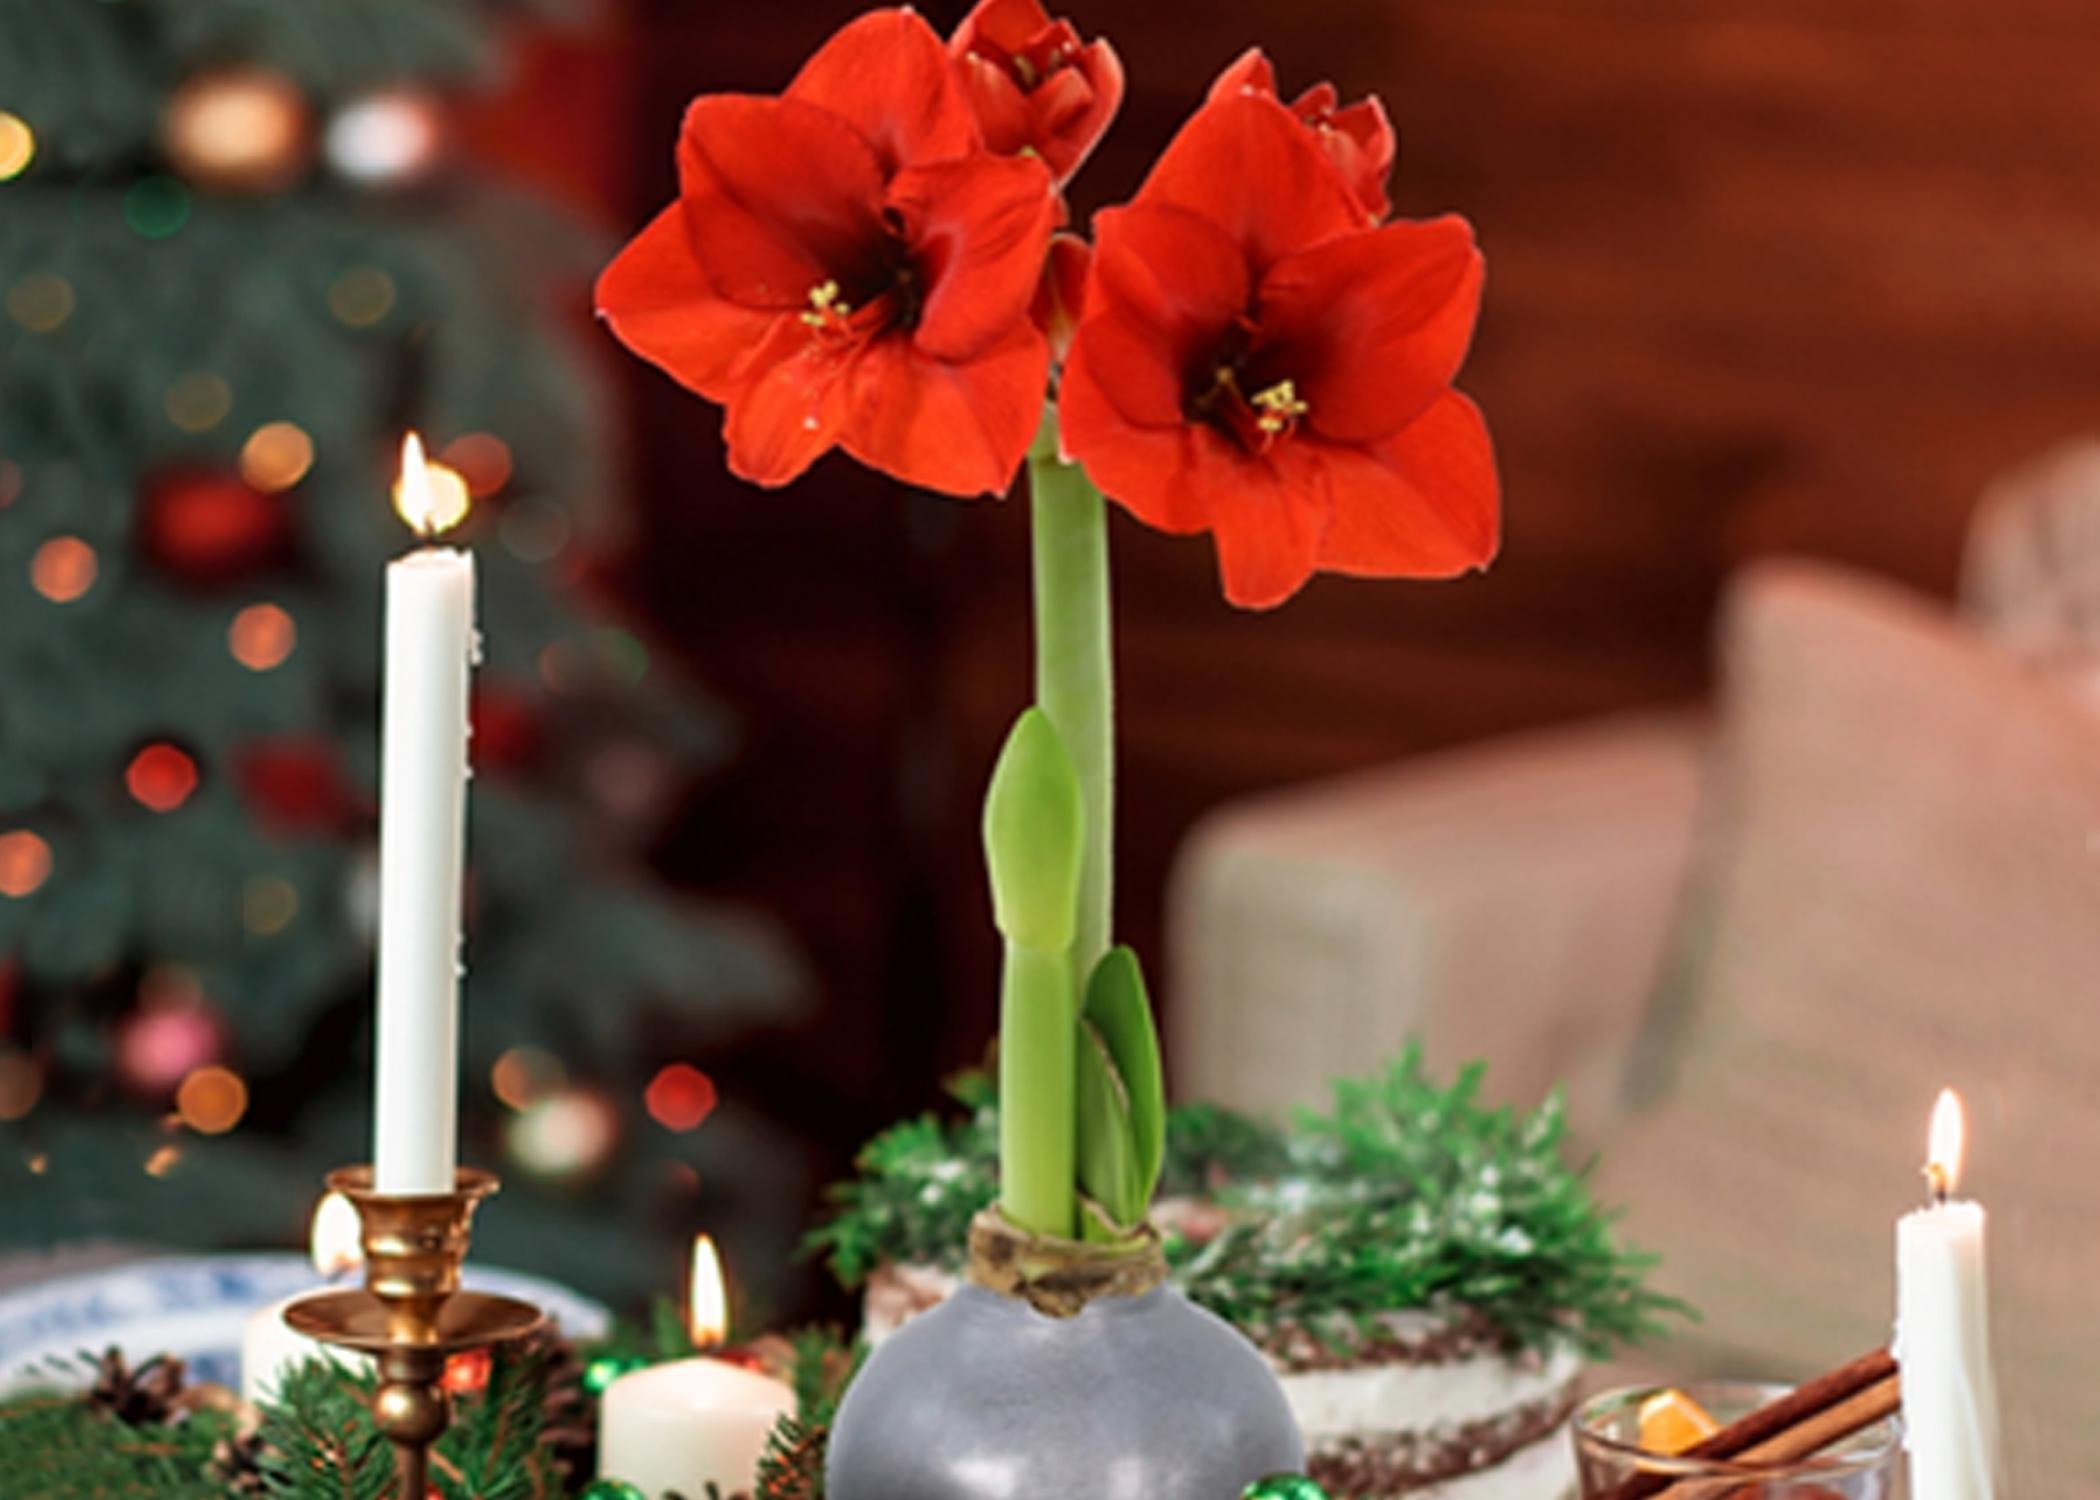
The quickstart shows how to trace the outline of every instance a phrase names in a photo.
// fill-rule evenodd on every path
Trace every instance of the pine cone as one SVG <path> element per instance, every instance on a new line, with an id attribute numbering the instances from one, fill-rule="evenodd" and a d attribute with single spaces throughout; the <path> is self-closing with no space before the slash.
<path id="1" fill-rule="evenodd" d="M 584 1364 L 572 1343 L 555 1331 L 538 1336 L 545 1355 L 542 1442 L 563 1474 L 572 1479 L 594 1473 L 597 1442 L 597 1403 L 583 1386 Z"/>
<path id="2" fill-rule="evenodd" d="M 263 1445 L 259 1431 L 236 1432 L 215 1446 L 211 1461 L 211 1476 L 225 1485 L 230 1495 L 239 1497 L 260 1496 L 266 1494 L 266 1481 L 261 1465 Z"/>
<path id="3" fill-rule="evenodd" d="M 189 1415 L 180 1398 L 184 1393 L 186 1370 L 181 1360 L 165 1355 L 155 1356 L 132 1370 L 119 1349 L 111 1346 L 96 1364 L 97 1377 L 87 1396 L 90 1406 L 132 1426 L 172 1425 Z"/>

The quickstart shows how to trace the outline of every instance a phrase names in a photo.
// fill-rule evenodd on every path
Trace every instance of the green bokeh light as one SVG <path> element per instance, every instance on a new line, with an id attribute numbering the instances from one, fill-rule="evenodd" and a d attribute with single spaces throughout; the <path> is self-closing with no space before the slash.
<path id="1" fill-rule="evenodd" d="M 139 180 L 126 192 L 123 202 L 124 217 L 130 228 L 143 237 L 154 239 L 168 238 L 180 231 L 188 221 L 191 208 L 190 195 L 186 187 L 175 178 L 156 174 Z"/>

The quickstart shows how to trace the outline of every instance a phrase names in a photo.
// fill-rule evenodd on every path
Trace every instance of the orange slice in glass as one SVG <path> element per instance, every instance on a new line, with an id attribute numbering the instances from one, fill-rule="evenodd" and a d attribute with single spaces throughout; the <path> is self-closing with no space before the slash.
<path id="1" fill-rule="evenodd" d="M 1643 1401 L 1638 1413 L 1640 1447 L 1648 1451 L 1667 1456 L 1679 1455 L 1719 1431 L 1719 1425 L 1696 1401 L 1682 1391 L 1673 1388 L 1661 1391 Z"/>

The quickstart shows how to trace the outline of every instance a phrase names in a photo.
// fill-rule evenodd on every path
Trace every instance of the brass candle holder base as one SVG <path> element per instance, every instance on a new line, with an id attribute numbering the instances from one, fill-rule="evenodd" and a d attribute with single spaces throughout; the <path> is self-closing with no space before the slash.
<path id="1" fill-rule="evenodd" d="M 467 1251 L 473 1210 L 500 1186 L 492 1173 L 461 1168 L 452 1193 L 426 1196 L 383 1195 L 374 1189 L 372 1169 L 360 1165 L 331 1172 L 327 1185 L 350 1200 L 361 1218 L 366 1289 L 322 1292 L 300 1299 L 285 1310 L 285 1321 L 294 1331 L 321 1342 L 374 1356 L 380 1373 L 372 1411 L 378 1428 L 396 1447 L 400 1500 L 425 1500 L 430 1449 L 450 1424 L 450 1402 L 442 1384 L 447 1360 L 453 1353 L 515 1341 L 537 1332 L 545 1320 L 539 1308 L 515 1299 L 460 1290 L 460 1271 Z"/>

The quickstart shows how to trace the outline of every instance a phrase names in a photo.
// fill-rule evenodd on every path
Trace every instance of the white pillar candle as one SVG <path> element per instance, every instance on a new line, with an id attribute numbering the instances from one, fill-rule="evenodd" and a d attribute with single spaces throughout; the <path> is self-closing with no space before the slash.
<path id="1" fill-rule="evenodd" d="M 313 1359 L 327 1359 L 350 1368 L 370 1362 L 367 1357 L 327 1346 L 293 1331 L 284 1320 L 285 1309 L 310 1292 L 301 1292 L 252 1313 L 244 1323 L 240 1357 L 241 1399 L 252 1404 L 275 1399 L 281 1379 L 291 1370 Z M 332 1282 L 363 1264 L 359 1220 L 353 1205 L 345 1197 L 332 1193 L 325 1196 L 315 1210 L 310 1231 L 310 1252 L 316 1271 L 325 1282 Z"/>
<path id="2" fill-rule="evenodd" d="M 1911 1500 L 1993 1500 L 1997 1450 L 1997 1404 L 1988 1344 L 1985 1261 L 1985 1214 L 1979 1203 L 1949 1200 L 1959 1174 L 1963 1128 L 1958 1096 L 1944 1090 L 1934 1111 L 1928 1172 L 1934 1203 L 1904 1216 L 1897 1225 L 1898 1306 L 1894 1350 L 1901 1371 L 1905 1444 L 1909 1456 Z"/>
<path id="3" fill-rule="evenodd" d="M 384 1194 L 431 1195 L 453 1191 L 456 1165 L 459 983 L 466 800 L 469 674 L 474 647 L 475 571 L 469 553 L 428 544 L 387 567 L 386 585 L 374 1162 L 376 1188 Z M 459 518 L 445 514 L 414 434 L 406 442 L 397 503 L 404 517 L 427 538 Z"/>
<path id="4" fill-rule="evenodd" d="M 751 1491 L 768 1436 L 780 1417 L 795 1410 L 794 1392 L 783 1381 L 706 1355 L 632 1372 L 615 1381 L 604 1393 L 599 1438 L 599 1476 L 627 1481 L 653 1500 L 670 1490 L 691 1498 L 703 1495 L 711 1482 L 725 1494 Z M 695 1243 L 690 1316 L 695 1343 L 704 1347 L 720 1341 L 726 1329 L 726 1294 L 713 1244 L 704 1235 Z"/>

